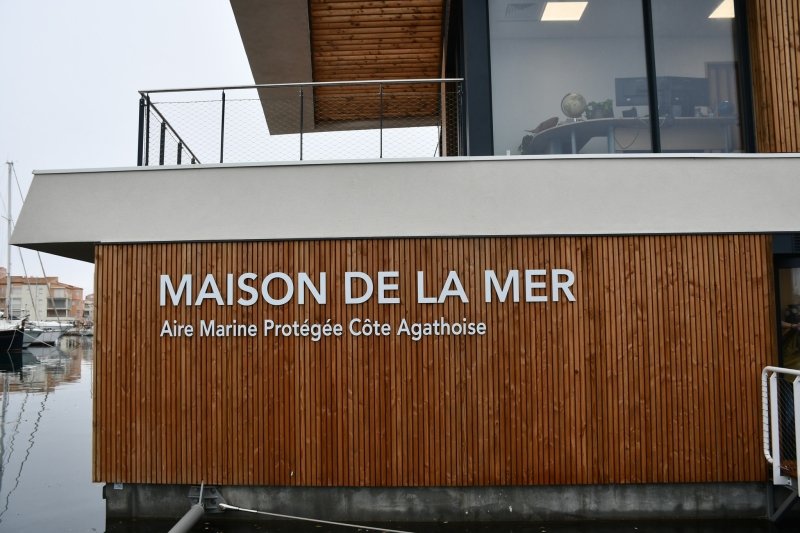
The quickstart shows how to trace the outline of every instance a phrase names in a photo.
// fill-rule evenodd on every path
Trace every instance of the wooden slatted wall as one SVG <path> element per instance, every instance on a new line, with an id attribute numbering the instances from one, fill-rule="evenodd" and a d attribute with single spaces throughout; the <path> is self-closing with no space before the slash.
<path id="1" fill-rule="evenodd" d="M 761 452 L 759 371 L 776 357 L 770 236 L 739 235 L 572 238 L 407 239 L 131 245 L 105 245 L 96 247 L 96 337 L 94 397 L 94 481 L 113 482 L 186 483 L 327 486 L 511 485 L 765 480 L 765 466 Z M 260 324 L 264 319 L 343 323 L 354 317 L 371 318 L 397 326 L 403 317 L 412 322 L 464 318 L 487 322 L 488 334 L 475 337 L 425 337 L 417 343 L 406 337 L 331 337 L 319 342 L 289 338 L 160 338 L 163 321 L 198 324 L 199 319 Z M 329 302 L 270 306 L 262 300 L 252 307 L 220 306 L 208 299 L 200 306 L 158 306 L 158 275 L 193 273 L 196 295 L 204 275 L 252 272 L 262 277 L 273 272 L 327 274 Z M 567 268 L 576 272 L 575 302 L 519 303 L 483 303 L 483 271 L 493 268 L 503 280 L 507 270 Z M 400 305 L 342 304 L 344 271 L 400 271 Z M 447 304 L 416 305 L 416 271 L 426 272 L 426 294 L 437 293 L 450 269 L 458 272 L 471 303 L 450 297 Z"/>
<path id="2" fill-rule="evenodd" d="M 748 21 L 750 40 L 758 152 L 800 152 L 800 0 L 748 0 Z"/>

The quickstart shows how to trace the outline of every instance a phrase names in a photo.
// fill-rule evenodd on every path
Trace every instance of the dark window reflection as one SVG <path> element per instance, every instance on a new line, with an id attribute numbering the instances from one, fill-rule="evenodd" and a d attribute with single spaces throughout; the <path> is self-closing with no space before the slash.
<path id="1" fill-rule="evenodd" d="M 779 269 L 779 295 L 781 330 L 781 349 L 782 359 L 781 366 L 794 369 L 800 369 L 800 268 Z"/>

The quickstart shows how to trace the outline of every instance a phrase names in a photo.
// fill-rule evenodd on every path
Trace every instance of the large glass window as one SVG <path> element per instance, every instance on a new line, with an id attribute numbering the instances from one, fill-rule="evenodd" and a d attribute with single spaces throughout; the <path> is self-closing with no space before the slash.
<path id="1" fill-rule="evenodd" d="M 489 0 L 494 154 L 623 153 L 652 152 L 651 127 L 658 127 L 661 152 L 728 152 L 743 151 L 734 0 L 647 0 L 652 14 L 652 39 L 654 81 L 648 79 L 647 48 L 643 0 Z M 657 86 L 658 121 L 651 126 L 648 86 Z"/>
<path id="2" fill-rule="evenodd" d="M 590 0 L 586 2 L 559 2 L 511 0 L 489 0 L 494 150 L 496 155 L 517 154 L 638 152 L 651 152 L 648 116 L 648 100 L 642 5 L 641 0 Z"/>
<path id="3" fill-rule="evenodd" d="M 741 117 L 734 26 L 734 0 L 652 0 L 655 67 L 657 77 L 661 147 L 663 152 L 729 152 L 742 150 Z"/>

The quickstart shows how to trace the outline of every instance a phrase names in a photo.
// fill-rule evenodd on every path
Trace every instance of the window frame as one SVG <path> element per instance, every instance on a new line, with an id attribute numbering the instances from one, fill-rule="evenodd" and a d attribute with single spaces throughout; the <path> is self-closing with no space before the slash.
<path id="1" fill-rule="evenodd" d="M 494 126 L 492 119 L 493 102 L 491 88 L 491 58 L 489 26 L 489 0 L 451 0 L 451 23 L 455 22 L 460 26 L 461 36 L 457 44 L 461 48 L 460 63 L 456 68 L 461 71 L 464 78 L 465 105 L 462 110 L 466 131 L 468 156 L 494 156 L 493 136 Z M 750 49 L 747 6 L 747 0 L 733 0 L 737 15 L 734 24 L 735 51 L 737 55 L 741 114 L 742 149 L 744 153 L 757 153 Z M 649 109 L 650 116 L 658 116 L 657 76 L 651 0 L 641 0 L 642 2 Z M 662 153 L 660 129 L 658 121 L 651 121 L 650 128 L 652 153 Z"/>

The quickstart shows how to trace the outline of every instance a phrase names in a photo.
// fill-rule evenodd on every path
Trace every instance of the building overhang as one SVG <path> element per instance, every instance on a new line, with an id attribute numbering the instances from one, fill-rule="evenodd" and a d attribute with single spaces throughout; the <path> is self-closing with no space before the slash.
<path id="1" fill-rule="evenodd" d="M 294 0 L 271 0 L 267 3 L 248 0 L 231 0 L 231 5 L 255 84 L 301 83 L 313 81 L 309 23 L 307 3 Z M 285 101 L 296 96 L 298 92 L 293 87 L 258 91 L 263 110 L 271 135 L 298 133 L 299 129 L 298 122 L 292 110 L 284 106 L 263 105 L 265 100 Z"/>
<path id="2" fill-rule="evenodd" d="M 265 2 L 246 0 L 230 0 L 232 8 L 255 83 L 264 84 L 412 79 L 434 79 L 442 76 L 442 35 L 447 2 L 443 0 L 417 0 L 406 5 L 393 1 L 361 1 L 340 3 L 315 0 L 300 2 L 293 0 L 272 0 Z M 378 119 L 379 112 L 362 110 L 357 121 L 339 103 L 343 98 L 377 93 L 377 88 L 364 86 L 327 86 L 322 88 L 306 89 L 308 100 L 304 114 L 304 132 L 314 131 L 316 124 L 324 124 L 324 131 L 330 131 L 375 128 L 368 119 Z M 259 95 L 270 132 L 274 135 L 299 133 L 299 122 L 285 103 L 299 97 L 297 88 L 259 89 Z M 441 89 L 438 84 L 413 86 L 386 86 L 386 93 L 408 91 L 436 93 Z M 281 105 L 269 104 L 276 101 Z"/>
<path id="3" fill-rule="evenodd" d="M 130 243 L 409 237 L 611 235 L 800 232 L 800 218 L 796 216 L 796 198 L 800 197 L 798 154 L 754 155 L 631 156 L 470 158 L 245 164 L 49 171 L 37 171 L 12 236 L 12 244 L 75 259 L 93 262 L 93 245 L 105 243 Z M 90 217 L 74 218 L 70 205 L 91 204 Z"/>

